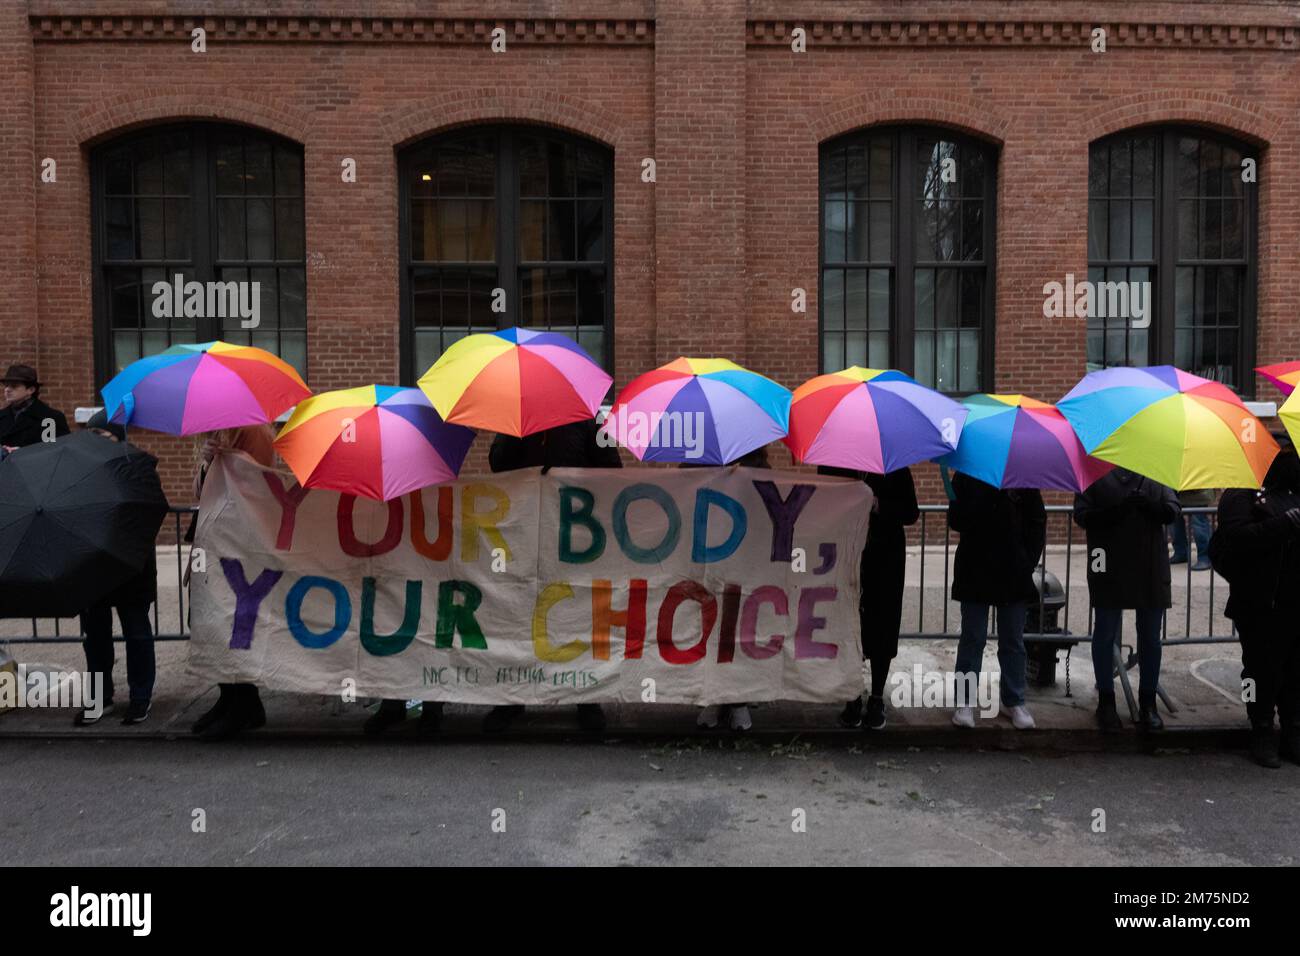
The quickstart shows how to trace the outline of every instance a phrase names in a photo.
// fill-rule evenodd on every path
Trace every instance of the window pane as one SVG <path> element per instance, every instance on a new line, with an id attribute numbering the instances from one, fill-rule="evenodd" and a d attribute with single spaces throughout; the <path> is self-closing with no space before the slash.
<path id="1" fill-rule="evenodd" d="M 872 269 L 869 274 L 869 327 L 873 330 L 889 330 L 891 323 L 892 308 L 890 297 L 889 270 L 884 269 Z"/>
<path id="2" fill-rule="evenodd" d="M 522 200 L 520 206 L 519 255 L 523 261 L 542 261 L 545 256 L 546 202 L 539 200 Z"/>
<path id="3" fill-rule="evenodd" d="M 962 259 L 968 261 L 979 261 L 983 259 L 984 236 L 983 210 L 983 203 L 978 200 L 966 200 L 961 203 L 962 221 L 961 229 L 962 239 Z"/>
<path id="4" fill-rule="evenodd" d="M 845 312 L 845 328 L 851 330 L 865 330 L 867 326 L 867 271 L 863 269 L 849 269 L 845 274 L 844 308 Z"/>
<path id="5" fill-rule="evenodd" d="M 825 202 L 824 207 L 824 254 L 826 262 L 845 262 L 848 221 L 847 204 L 843 202 Z"/>
<path id="6" fill-rule="evenodd" d="M 892 262 L 892 203 L 880 201 L 874 201 L 868 204 L 869 213 L 870 261 L 879 263 Z"/>
<path id="7" fill-rule="evenodd" d="M 868 154 L 869 146 L 865 140 L 851 145 L 846 149 L 846 194 L 849 199 L 865 199 L 868 195 L 868 185 L 869 167 Z"/>
<path id="8" fill-rule="evenodd" d="M 599 200 L 582 200 L 577 204 L 578 220 L 578 239 L 577 258 L 587 261 L 602 261 L 604 257 L 604 203 Z"/>
<path id="9" fill-rule="evenodd" d="M 247 254 L 249 259 L 258 260 L 265 260 L 274 258 L 274 227 L 272 200 L 267 198 L 251 198 L 246 200 L 245 214 L 246 218 Z"/>
<path id="10" fill-rule="evenodd" d="M 935 327 L 935 269 L 915 269 L 914 274 L 914 324 L 917 329 L 927 329 Z"/>
<path id="11" fill-rule="evenodd" d="M 1133 203 L 1132 257 L 1136 259 L 1147 260 L 1154 258 L 1153 232 L 1154 228 L 1154 201 L 1140 200 Z"/>
<path id="12" fill-rule="evenodd" d="M 245 205 L 243 199 L 217 199 L 216 204 L 217 214 L 218 258 L 225 260 L 243 260 L 247 259 L 245 239 Z"/>
<path id="13" fill-rule="evenodd" d="M 892 139 L 884 137 L 875 137 L 871 142 L 870 171 L 870 194 L 877 198 L 888 198 L 893 196 L 893 152 Z"/>
<path id="14" fill-rule="evenodd" d="M 870 253 L 868 240 L 869 226 L 869 204 L 865 202 L 853 202 L 846 205 L 849 218 L 847 225 L 848 245 L 847 260 L 854 262 L 865 262 L 870 260 Z"/>
<path id="15" fill-rule="evenodd" d="M 159 199 L 138 199 L 135 204 L 137 245 L 136 258 L 145 259 L 162 259 L 164 253 L 163 201 Z"/>
<path id="16" fill-rule="evenodd" d="M 822 313 L 823 327 L 829 330 L 842 330 L 844 326 L 844 270 L 836 269 L 826 269 L 823 274 Z"/>
<path id="17" fill-rule="evenodd" d="M 575 202 L 567 200 L 549 202 L 548 207 L 546 258 L 550 261 L 573 261 L 577 259 L 575 241 Z"/>
<path id="18" fill-rule="evenodd" d="M 275 206 L 276 259 L 298 260 L 305 258 L 305 246 L 304 227 L 305 221 L 303 203 L 302 199 L 276 199 Z"/>

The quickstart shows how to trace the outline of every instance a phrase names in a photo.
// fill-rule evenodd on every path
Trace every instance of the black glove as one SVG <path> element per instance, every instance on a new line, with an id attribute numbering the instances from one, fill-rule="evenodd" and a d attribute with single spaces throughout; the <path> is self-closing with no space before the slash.
<path id="1" fill-rule="evenodd" d="M 1294 529 L 1300 531 L 1300 507 L 1291 507 L 1283 513 L 1291 522 Z"/>

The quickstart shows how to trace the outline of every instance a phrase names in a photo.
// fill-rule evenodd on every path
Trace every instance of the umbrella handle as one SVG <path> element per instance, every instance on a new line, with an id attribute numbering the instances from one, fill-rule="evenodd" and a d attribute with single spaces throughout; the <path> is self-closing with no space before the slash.
<path id="1" fill-rule="evenodd" d="M 939 468 L 940 474 L 946 495 L 949 501 L 955 500 L 955 492 L 952 485 L 949 469 L 946 464 L 940 463 Z"/>

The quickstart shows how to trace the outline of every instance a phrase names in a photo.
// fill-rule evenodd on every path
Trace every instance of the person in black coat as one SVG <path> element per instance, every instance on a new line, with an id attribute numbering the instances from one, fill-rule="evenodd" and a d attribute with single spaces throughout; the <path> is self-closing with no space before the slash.
<path id="1" fill-rule="evenodd" d="M 1225 614 L 1235 623 L 1242 649 L 1243 697 L 1251 724 L 1251 755 L 1260 765 L 1279 768 L 1281 755 L 1300 764 L 1300 459 L 1286 434 L 1277 435 L 1281 449 L 1266 475 L 1261 490 L 1231 489 L 1224 492 L 1218 505 L 1218 523 L 1208 550 L 1215 570 L 1230 583 Z M 1275 710 L 1281 722 L 1280 739 L 1272 724 Z"/>
<path id="2" fill-rule="evenodd" d="M 981 669 L 991 608 L 996 608 L 1002 714 L 1009 717 L 1017 729 L 1033 729 L 1034 721 L 1025 705 L 1026 657 L 1023 636 L 1027 602 L 1038 599 L 1032 576 L 1045 545 L 1046 513 L 1041 494 L 1035 489 L 999 489 L 968 475 L 957 473 L 953 478 L 947 525 L 961 535 L 955 554 L 952 599 L 961 603 L 961 632 L 955 665 L 959 679 L 977 683 Z M 959 702 L 952 721 L 956 726 L 969 728 L 974 726 L 974 701 Z"/>
<path id="3" fill-rule="evenodd" d="M 80 614 L 88 672 L 103 674 L 102 711 L 96 713 L 86 708 L 75 716 L 74 722 L 78 727 L 93 724 L 112 711 L 114 704 L 113 666 L 116 660 L 111 618 L 116 611 L 125 638 L 129 702 L 122 724 L 136 724 L 148 719 L 156 670 L 154 638 L 148 611 L 157 598 L 157 576 L 156 557 L 151 549 L 145 566 L 136 575 Z M 105 413 L 101 411 L 87 423 L 87 429 L 101 435 L 105 441 L 125 441 L 125 431 L 121 426 L 108 423 Z"/>
<path id="4" fill-rule="evenodd" d="M 827 466 L 818 467 L 818 473 L 862 480 L 871 488 L 873 495 L 867 542 L 861 557 L 860 635 L 864 657 L 870 662 L 870 687 L 864 715 L 862 696 L 847 703 L 839 719 L 844 726 L 878 730 L 885 727 L 884 693 L 891 664 L 897 654 L 901 622 L 906 560 L 906 527 L 915 524 L 920 515 L 913 476 L 907 467 L 885 474 L 874 474 Z"/>
<path id="5" fill-rule="evenodd" d="M 35 370 L 28 365 L 12 365 L 0 381 L 3 385 L 4 408 L 0 408 L 0 448 L 7 452 L 39 443 L 48 435 L 56 438 L 70 433 L 65 416 L 39 399 L 40 385 Z"/>
<path id="6" fill-rule="evenodd" d="M 1165 612 L 1171 605 L 1170 559 L 1167 540 L 1167 526 L 1182 519 L 1178 496 L 1171 488 L 1117 466 L 1074 498 L 1074 521 L 1086 531 L 1089 593 L 1095 616 L 1092 638 L 1092 656 L 1098 696 L 1097 721 L 1103 732 L 1112 732 L 1122 727 L 1115 703 L 1114 676 L 1116 648 L 1121 637 L 1123 609 L 1135 609 L 1138 657 L 1140 672 L 1138 729 L 1157 730 L 1164 728 L 1156 706 L 1161 656 L 1161 632 Z"/>

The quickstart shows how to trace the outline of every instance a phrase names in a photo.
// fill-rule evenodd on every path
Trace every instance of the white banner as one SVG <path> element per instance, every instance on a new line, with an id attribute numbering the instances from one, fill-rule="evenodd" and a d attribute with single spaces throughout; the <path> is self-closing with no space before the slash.
<path id="1" fill-rule="evenodd" d="M 229 454 L 218 458 L 205 481 L 192 563 L 190 669 L 213 682 L 250 682 L 274 690 L 478 703 L 665 702 L 698 704 L 786 699 L 837 703 L 862 692 L 862 661 L 859 640 L 859 559 L 865 540 L 871 493 L 862 482 L 752 468 L 532 470 L 456 481 L 384 503 L 300 487 L 291 477 Z"/>

